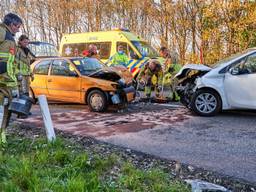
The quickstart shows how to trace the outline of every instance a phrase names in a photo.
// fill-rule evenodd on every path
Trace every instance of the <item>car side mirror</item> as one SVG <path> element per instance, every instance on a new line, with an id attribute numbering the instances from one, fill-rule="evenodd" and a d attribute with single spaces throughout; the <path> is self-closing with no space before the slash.
<path id="1" fill-rule="evenodd" d="M 235 68 L 232 68 L 229 70 L 230 74 L 235 75 L 241 74 L 240 73 L 240 69 L 237 67 L 233 67 Z"/>

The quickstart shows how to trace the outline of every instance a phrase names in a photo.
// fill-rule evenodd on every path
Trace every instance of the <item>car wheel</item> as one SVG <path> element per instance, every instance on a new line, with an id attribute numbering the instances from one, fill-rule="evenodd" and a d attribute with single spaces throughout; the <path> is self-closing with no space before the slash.
<path id="1" fill-rule="evenodd" d="M 106 96 L 103 91 L 98 90 L 94 90 L 90 92 L 87 97 L 87 102 L 90 110 L 96 112 L 102 112 L 106 110 L 107 109 L 107 105 L 108 105 Z"/>
<path id="2" fill-rule="evenodd" d="M 222 106 L 220 97 L 217 92 L 214 91 L 209 89 L 200 89 L 202 90 L 198 90 L 193 96 L 191 102 L 191 107 L 192 111 L 201 116 L 213 116 L 217 114 L 221 109 L 221 105 Z"/>

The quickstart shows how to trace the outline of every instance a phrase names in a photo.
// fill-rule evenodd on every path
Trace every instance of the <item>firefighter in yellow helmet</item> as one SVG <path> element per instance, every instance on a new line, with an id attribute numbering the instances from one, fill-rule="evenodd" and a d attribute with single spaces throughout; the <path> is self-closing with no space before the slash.
<path id="1" fill-rule="evenodd" d="M 160 62 L 155 59 L 151 59 L 141 70 L 138 76 L 137 80 L 140 84 L 140 82 L 145 82 L 145 94 L 148 99 L 150 99 L 151 95 L 151 91 L 153 87 L 155 87 L 156 95 L 158 98 L 161 90 L 163 73 L 162 70 L 162 68 Z M 152 80 L 152 79 L 154 75 L 157 79 L 157 81 L 156 85 L 153 85 Z"/>
<path id="2" fill-rule="evenodd" d="M 0 25 L 0 105 L 4 106 L 3 119 L 1 124 L 0 135 L 0 143 L 6 143 L 6 139 L 5 130 L 9 122 L 10 117 L 10 113 L 8 110 L 8 105 L 15 93 L 17 89 L 17 80 L 15 75 L 15 71 L 16 67 L 14 62 L 15 58 L 16 48 L 16 44 L 14 38 L 15 34 L 18 32 L 22 24 L 22 19 L 18 15 L 11 13 L 6 14 L 4 17 L 3 21 Z"/>

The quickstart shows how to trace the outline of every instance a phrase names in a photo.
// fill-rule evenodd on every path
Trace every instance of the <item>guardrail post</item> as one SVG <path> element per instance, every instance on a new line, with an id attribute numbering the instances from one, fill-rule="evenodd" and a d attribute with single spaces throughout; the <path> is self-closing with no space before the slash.
<path id="1" fill-rule="evenodd" d="M 41 112 L 42 114 L 43 119 L 46 131 L 46 133 L 48 141 L 52 142 L 53 141 L 56 139 L 55 132 L 54 130 L 52 121 L 51 116 L 50 114 L 48 105 L 47 100 L 45 95 L 39 95 L 38 98 L 39 103 Z"/>

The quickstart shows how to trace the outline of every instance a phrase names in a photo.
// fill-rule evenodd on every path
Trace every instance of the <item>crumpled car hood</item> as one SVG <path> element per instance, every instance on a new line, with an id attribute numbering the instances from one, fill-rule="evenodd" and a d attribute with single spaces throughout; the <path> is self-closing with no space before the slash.
<path id="1" fill-rule="evenodd" d="M 110 68 L 115 71 L 119 76 L 120 74 L 120 77 L 124 79 L 127 84 L 131 84 L 133 81 L 133 77 L 131 73 L 126 67 L 119 65 L 115 66 L 111 66 Z"/>
<path id="2" fill-rule="evenodd" d="M 111 81 L 116 82 L 121 78 L 119 74 L 113 69 L 108 67 L 104 68 L 102 68 L 102 69 L 94 73 L 89 75 L 89 77 L 97 78 Z"/>
<path id="3" fill-rule="evenodd" d="M 188 73 L 189 72 L 193 70 L 198 71 L 202 71 L 206 72 L 211 70 L 212 68 L 209 67 L 205 65 L 201 64 L 188 64 L 184 65 L 181 69 L 175 76 L 175 77 L 179 79 L 180 79 L 185 77 Z"/>

